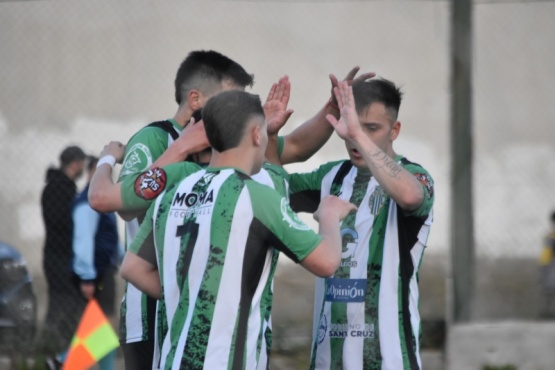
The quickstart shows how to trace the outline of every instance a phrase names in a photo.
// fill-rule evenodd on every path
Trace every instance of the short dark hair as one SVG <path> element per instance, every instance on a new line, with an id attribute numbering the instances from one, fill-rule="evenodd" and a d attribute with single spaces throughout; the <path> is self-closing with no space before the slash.
<path id="1" fill-rule="evenodd" d="M 80 147 L 76 146 L 67 146 L 61 153 L 59 158 L 60 162 L 61 168 L 65 168 L 71 163 L 75 161 L 81 161 L 86 159 L 86 155 Z"/>
<path id="2" fill-rule="evenodd" d="M 202 111 L 202 115 L 208 140 L 212 148 L 220 152 L 237 147 L 240 143 L 243 137 L 247 125 L 254 116 L 259 116 L 264 117 L 264 113 L 259 96 L 238 90 L 228 90 L 220 93 L 209 99 Z"/>
<path id="3" fill-rule="evenodd" d="M 355 81 L 352 86 L 355 102 L 356 110 L 359 115 L 364 113 L 369 108 L 372 103 L 378 102 L 383 103 L 386 108 L 393 119 L 393 122 L 397 120 L 403 93 L 401 91 L 394 83 L 386 79 L 381 78 L 379 79 L 373 79 L 366 81 Z"/>
<path id="4" fill-rule="evenodd" d="M 550 216 L 551 222 L 555 223 L 555 212 L 554 210 L 551 214 L 551 218 Z"/>
<path id="5" fill-rule="evenodd" d="M 236 62 L 225 56 L 215 51 L 211 50 L 207 51 L 203 50 L 191 51 L 181 64 L 177 72 L 175 80 L 175 98 L 177 103 L 181 104 L 189 90 L 195 88 L 200 90 L 204 93 L 207 90 L 211 90 L 216 86 L 221 85 L 223 81 L 228 81 L 240 87 L 252 86 L 254 82 L 254 76 L 247 73 L 243 67 Z"/>

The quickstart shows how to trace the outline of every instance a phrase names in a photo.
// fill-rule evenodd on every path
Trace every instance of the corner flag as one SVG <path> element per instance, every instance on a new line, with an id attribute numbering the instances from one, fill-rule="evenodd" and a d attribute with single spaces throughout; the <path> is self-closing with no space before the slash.
<path id="1" fill-rule="evenodd" d="M 87 370 L 119 345 L 118 337 L 95 299 L 93 299 L 87 304 L 76 332 L 72 340 L 68 354 L 62 368 L 64 370 Z"/>

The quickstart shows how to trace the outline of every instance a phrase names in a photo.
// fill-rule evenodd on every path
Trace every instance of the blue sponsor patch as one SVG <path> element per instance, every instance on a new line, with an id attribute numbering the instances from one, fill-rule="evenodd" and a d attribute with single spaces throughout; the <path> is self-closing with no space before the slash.
<path id="1" fill-rule="evenodd" d="M 326 293 L 325 300 L 331 302 L 364 302 L 367 286 L 367 279 L 354 279 L 332 278 L 326 278 Z"/>

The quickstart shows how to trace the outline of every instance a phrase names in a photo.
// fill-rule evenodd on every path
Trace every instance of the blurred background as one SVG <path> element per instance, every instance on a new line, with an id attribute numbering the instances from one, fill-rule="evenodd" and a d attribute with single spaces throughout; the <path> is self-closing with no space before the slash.
<path id="1" fill-rule="evenodd" d="M 451 180 L 450 109 L 451 87 L 450 62 L 451 2 L 443 1 L 169 1 L 164 2 L 99 0 L 94 2 L 46 1 L 0 1 L 0 167 L 5 175 L 0 186 L 0 240 L 16 248 L 26 261 L 32 279 L 38 330 L 43 324 L 46 302 L 42 263 L 44 229 L 39 202 L 47 168 L 58 165 L 58 155 L 68 145 L 80 145 L 88 154 L 97 155 L 110 140 L 126 142 L 132 134 L 149 122 L 172 117 L 176 110 L 173 82 L 179 64 L 192 49 L 213 49 L 231 57 L 256 76 L 251 91 L 265 98 L 272 84 L 285 74 L 291 79 L 292 93 L 289 107 L 295 111 L 282 133 L 291 131 L 321 108 L 330 96 L 330 72 L 341 78 L 355 65 L 400 84 L 405 95 L 400 111 L 401 133 L 393 148 L 426 168 L 435 179 L 434 222 L 420 274 L 420 308 L 424 325 L 424 350 L 433 353 L 428 368 L 457 368 L 449 354 L 450 312 L 450 263 L 451 225 L 450 190 Z M 542 298 L 538 283 L 538 258 L 551 213 L 555 208 L 555 48 L 555 1 L 474 1 L 472 5 L 472 119 L 475 264 L 475 291 L 469 324 L 510 322 L 537 325 Z M 308 358 L 312 321 L 312 277 L 282 257 L 276 281 L 274 358 L 272 368 L 303 368 Z M 325 162 L 346 157 L 342 141 L 334 136 L 319 153 L 306 162 L 286 167 L 290 171 L 308 171 Z M 511 366 L 511 359 L 493 357 L 476 366 Z M 79 191 L 84 185 L 84 178 L 77 183 Z M 532 358 L 526 368 L 535 369 Z"/>

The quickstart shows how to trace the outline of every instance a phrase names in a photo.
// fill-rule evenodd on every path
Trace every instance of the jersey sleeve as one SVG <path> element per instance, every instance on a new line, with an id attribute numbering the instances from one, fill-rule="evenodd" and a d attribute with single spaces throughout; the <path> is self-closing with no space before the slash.
<path id="1" fill-rule="evenodd" d="M 190 162 L 180 162 L 162 167 L 158 167 L 147 170 L 134 176 L 128 176 L 122 180 L 121 187 L 121 196 L 123 204 L 125 210 L 146 210 L 154 199 L 165 190 L 173 186 L 186 176 L 198 171 L 201 167 L 197 164 Z"/>
<path id="2" fill-rule="evenodd" d="M 433 179 L 429 173 L 425 169 L 418 165 L 412 163 L 404 166 L 405 169 L 414 175 L 421 184 L 424 191 L 424 200 L 420 207 L 413 211 L 407 213 L 407 215 L 414 216 L 425 216 L 429 214 L 433 206 L 434 200 L 434 183 Z"/>
<path id="3" fill-rule="evenodd" d="M 289 195 L 292 209 L 297 212 L 307 212 L 312 213 L 317 210 L 321 197 L 322 180 L 331 169 L 336 166 L 339 162 L 330 162 L 319 167 L 311 172 L 305 173 L 294 173 L 289 175 Z"/>
<path id="4" fill-rule="evenodd" d="M 322 241 L 322 237 L 305 224 L 291 208 L 287 199 L 281 196 L 274 190 L 252 181 L 249 188 L 251 195 L 255 218 L 268 233 L 269 242 L 275 248 L 281 251 L 297 263 L 301 261 L 313 251 Z"/>
<path id="5" fill-rule="evenodd" d="M 118 182 L 130 175 L 138 173 L 145 170 L 152 165 L 154 161 L 160 157 L 167 148 L 168 142 L 168 133 L 156 127 L 145 127 L 140 130 L 131 138 L 127 144 Z"/>
<path id="6" fill-rule="evenodd" d="M 153 234 L 153 216 L 155 205 L 155 203 L 152 203 L 148 210 L 135 238 L 133 240 L 129 247 L 129 251 L 145 260 L 151 264 L 157 266 L 156 252 Z"/>

